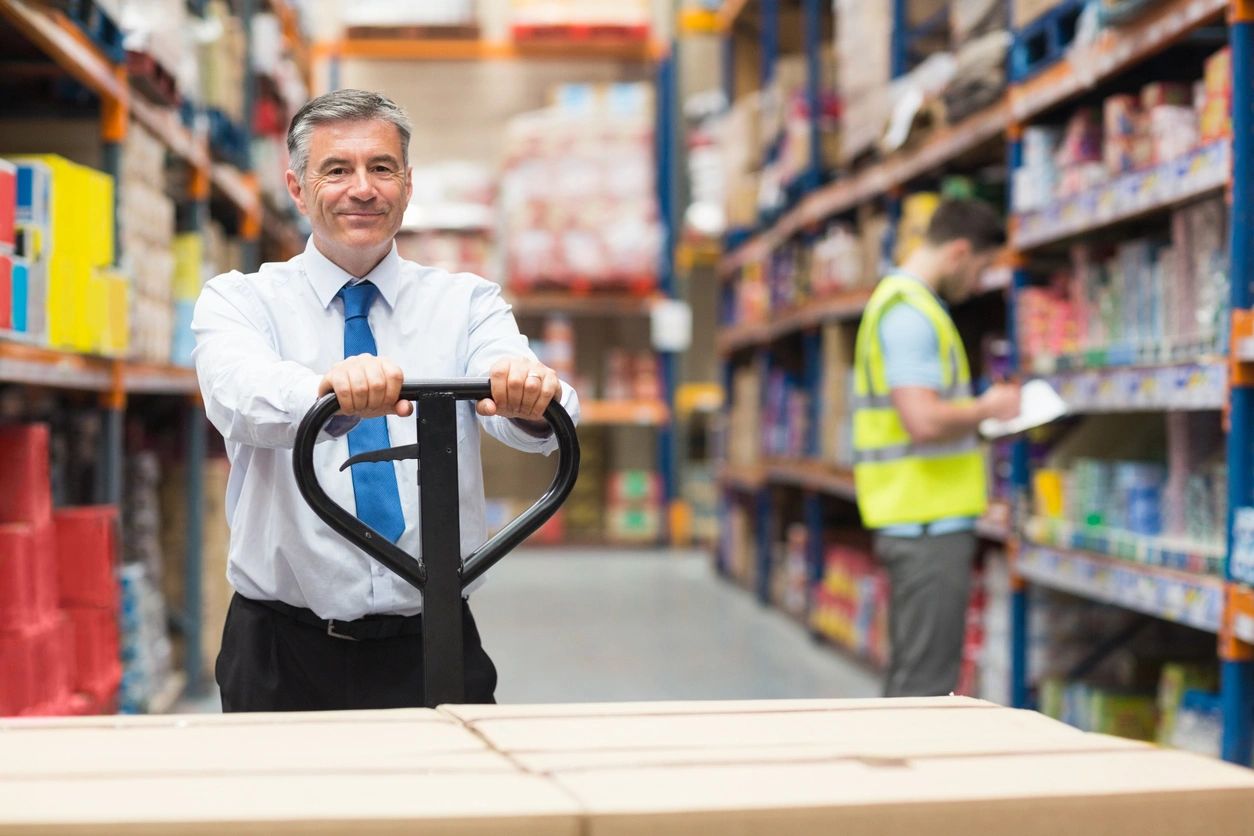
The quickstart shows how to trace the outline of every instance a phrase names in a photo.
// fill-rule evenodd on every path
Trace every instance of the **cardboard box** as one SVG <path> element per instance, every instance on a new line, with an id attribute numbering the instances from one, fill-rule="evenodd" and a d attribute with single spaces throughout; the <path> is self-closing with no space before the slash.
<path id="1" fill-rule="evenodd" d="M 23 833 L 39 827 L 72 828 L 78 833 L 219 832 L 231 826 L 253 832 L 425 833 L 516 834 L 575 836 L 580 833 L 579 807 L 547 778 L 523 773 L 467 730 L 433 711 L 402 711 L 311 714 L 79 718 L 0 721 L 6 745 L 0 776 L 0 833 Z"/>
<path id="2" fill-rule="evenodd" d="M 229 827 L 268 832 L 535 834 L 800 834 L 1042 836 L 1066 832 L 1145 836 L 1247 832 L 1254 801 L 1254 773 L 1212 760 L 1080 732 L 1036 715 L 969 699 L 944 699 L 443 707 L 439 713 L 422 710 L 197 717 L 127 717 L 0 721 L 8 755 L 0 765 L 0 833 L 73 827 L 76 833 L 217 832 Z M 818 738 L 800 739 L 807 725 L 820 731 Z"/>

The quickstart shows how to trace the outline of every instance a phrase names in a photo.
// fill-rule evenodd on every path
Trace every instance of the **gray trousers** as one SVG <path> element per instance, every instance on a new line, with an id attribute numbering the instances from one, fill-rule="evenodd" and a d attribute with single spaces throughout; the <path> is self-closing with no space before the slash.
<path id="1" fill-rule="evenodd" d="M 885 697 L 949 695 L 956 688 L 960 670 L 973 565 L 977 544 L 975 532 L 956 532 L 947 534 L 899 537 L 876 534 L 874 542 L 875 554 L 888 571 L 891 587 L 889 617 L 890 660 L 885 682 Z"/>

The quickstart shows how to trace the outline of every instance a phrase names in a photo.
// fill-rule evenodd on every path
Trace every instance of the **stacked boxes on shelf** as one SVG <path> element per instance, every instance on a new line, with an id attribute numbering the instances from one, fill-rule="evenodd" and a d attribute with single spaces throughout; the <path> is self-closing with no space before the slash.
<path id="1" fill-rule="evenodd" d="M 732 397 L 728 420 L 725 446 L 725 460 L 735 466 L 753 466 L 759 463 L 762 455 L 762 381 L 758 369 L 753 367 L 741 367 L 734 372 Z"/>
<path id="2" fill-rule="evenodd" d="M 763 143 L 760 130 L 761 126 L 762 95 L 755 92 L 741 97 L 731 106 L 723 120 L 719 131 L 724 179 L 724 208 L 726 228 L 730 231 L 751 229 L 757 225 Z"/>
<path id="3" fill-rule="evenodd" d="M 661 239 L 653 171 L 653 95 L 647 84 L 580 85 L 574 84 L 557 87 L 551 108 L 514 117 L 507 129 L 507 161 L 501 189 L 510 287 L 524 292 L 537 286 L 550 285 L 580 289 L 626 288 L 643 293 L 655 287 Z"/>
<path id="4" fill-rule="evenodd" d="M 226 612 L 233 594 L 227 575 L 229 544 L 229 529 L 224 505 L 230 465 L 225 457 L 209 457 L 203 464 L 203 488 L 200 591 L 201 597 L 200 619 L 201 629 L 202 675 L 211 676 L 220 645 Z M 160 494 L 160 547 L 164 562 L 162 570 L 149 577 L 160 577 L 163 598 L 173 608 L 181 609 L 186 599 L 187 511 L 187 473 L 182 465 L 162 468 Z"/>
<path id="5" fill-rule="evenodd" d="M 839 96 L 843 110 L 841 122 L 841 161 L 847 163 L 872 147 L 878 141 L 881 129 L 887 120 L 890 101 L 889 87 L 892 77 L 892 57 L 893 5 L 883 3 L 868 3 L 861 0 L 834 0 L 836 73 Z"/>
<path id="6" fill-rule="evenodd" d="M 204 17 L 207 25 L 203 29 L 209 35 L 199 40 L 199 87 L 197 99 L 211 113 L 211 140 L 216 152 L 224 152 L 228 159 L 237 159 L 244 151 L 238 129 L 245 121 L 244 105 L 245 75 L 248 65 L 247 33 L 242 22 L 231 13 L 230 4 L 221 0 L 210 0 L 205 6 Z"/>
<path id="7" fill-rule="evenodd" d="M 0 469 L 9 475 L 0 491 L 0 661 L 5 676 L 0 679 L 0 714 L 50 714 L 95 713 L 111 710 L 121 677 L 118 638 L 118 585 L 113 571 L 117 561 L 117 513 L 113 505 L 53 509 L 51 499 L 49 429 L 43 424 L 16 424 L 0 427 Z"/>
<path id="8" fill-rule="evenodd" d="M 123 262 L 134 283 L 130 301 L 131 339 L 132 356 L 148 361 L 162 363 L 169 361 L 173 329 L 171 288 L 175 270 L 175 256 L 172 250 L 176 226 L 176 206 L 166 192 L 165 148 L 161 141 L 139 125 L 132 124 L 123 145 L 120 188 L 119 220 Z"/>
<path id="9" fill-rule="evenodd" d="M 52 347 L 109 354 L 124 354 L 128 344 L 127 317 L 129 281 L 114 267 L 114 181 L 110 176 L 55 155 L 12 157 L 17 166 L 17 218 L 22 240 L 20 251 L 26 264 L 25 311 L 14 318 L 25 318 L 28 334 L 43 335 Z"/>
<path id="10" fill-rule="evenodd" d="M 622 469 L 611 473 L 608 482 L 607 524 L 606 529 L 610 541 L 632 543 L 657 541 L 662 531 L 661 477 L 655 472 L 646 470 Z"/>
<path id="11" fill-rule="evenodd" d="M 0 469 L 7 475 L 0 487 L 0 671 L 0 715 L 65 713 L 69 711 L 75 635 L 65 614 L 59 609 L 58 576 L 52 516 L 49 471 L 49 431 L 45 425 L 12 425 L 0 427 Z"/>
<path id="12" fill-rule="evenodd" d="M 771 586 L 770 593 L 772 603 L 782 611 L 802 620 L 807 617 L 810 601 L 809 562 L 808 558 L 809 540 L 806 525 L 794 523 L 786 527 L 783 542 L 775 542 L 772 557 Z"/>
<path id="13" fill-rule="evenodd" d="M 1083 193 L 1127 172 L 1139 171 L 1181 160 L 1198 147 L 1229 140 L 1231 136 L 1231 56 L 1226 47 L 1206 61 L 1203 79 L 1193 85 L 1164 82 L 1149 82 L 1136 95 L 1118 94 L 1107 98 L 1102 106 L 1077 109 L 1062 127 L 1038 126 L 1026 127 L 1023 137 L 1023 164 L 1013 173 L 1014 212 L 1024 213 L 1045 209 L 1056 202 Z"/>
<path id="14" fill-rule="evenodd" d="M 119 588 L 115 572 L 117 564 L 117 510 L 113 505 L 57 509 L 53 515 L 55 528 L 60 600 L 73 626 L 75 642 L 75 690 L 89 696 L 95 711 L 110 710 L 121 679 L 119 632 Z"/>
<path id="15" fill-rule="evenodd" d="M 515 38 L 546 37 L 553 35 L 578 36 L 582 35 L 642 38 L 649 34 L 653 8 L 648 0 L 509 0 L 510 19 Z"/>
<path id="16" fill-rule="evenodd" d="M 797 375 L 775 367 L 767 377 L 763 414 L 763 436 L 760 443 L 766 457 L 784 459 L 798 459 L 807 455 L 811 409 L 811 395 Z"/>
<path id="17" fill-rule="evenodd" d="M 768 212 L 781 208 L 787 201 L 787 194 L 811 168 L 810 103 L 807 84 L 807 63 L 803 55 L 782 56 L 777 60 L 771 85 L 765 90 L 762 99 L 762 124 L 760 132 L 771 150 L 762 169 L 758 210 Z M 818 157 L 821 174 L 834 168 L 838 161 L 840 103 L 834 88 L 835 67 L 831 51 L 824 51 L 820 61 L 819 123 L 820 127 Z"/>
<path id="18" fill-rule="evenodd" d="M 811 627 L 837 645 L 882 666 L 887 660 L 888 638 L 887 630 L 888 586 L 885 572 L 867 551 L 847 545 L 832 542 L 825 550 L 822 581 L 814 588 L 810 613 Z"/>
<path id="19" fill-rule="evenodd" d="M 1173 413 L 1167 416 L 1165 437 L 1161 421 L 1141 421 L 1135 430 L 1108 422 L 1089 422 L 1055 447 L 1033 475 L 1034 514 L 1028 533 L 1036 540 L 1066 547 L 1088 548 L 1132 560 L 1191 572 L 1221 574 L 1227 514 L 1226 466 L 1219 415 L 1212 413 Z M 1165 448 L 1166 456 L 1146 461 L 1121 457 Z"/>
<path id="20" fill-rule="evenodd" d="M 1228 294 L 1227 213 L 1223 198 L 1211 198 L 1172 212 L 1170 240 L 1140 239 L 1125 241 L 1111 251 L 1091 244 L 1073 247 L 1071 270 L 1057 274 L 1047 285 L 1022 290 L 1017 309 L 1021 349 L 1026 363 L 1047 367 L 1058 357 L 1079 352 L 1104 352 L 1104 363 L 1158 362 L 1221 353 L 1226 339 L 1225 314 Z"/>
<path id="21" fill-rule="evenodd" d="M 120 699 L 120 710 L 125 713 L 142 713 L 149 710 L 153 700 L 166 686 L 170 676 L 172 651 L 166 628 L 166 609 L 160 586 L 163 573 L 161 495 L 161 463 L 157 454 L 149 449 L 133 454 L 128 462 L 123 520 L 125 531 L 124 565 L 121 571 L 121 634 L 124 671 Z"/>
<path id="22" fill-rule="evenodd" d="M 170 359 L 174 364 L 188 366 L 192 365 L 191 355 L 195 344 L 191 326 L 193 312 L 203 284 L 205 269 L 205 239 L 200 233 L 189 232 L 177 235 L 173 243 L 175 262 L 171 314 Z"/>

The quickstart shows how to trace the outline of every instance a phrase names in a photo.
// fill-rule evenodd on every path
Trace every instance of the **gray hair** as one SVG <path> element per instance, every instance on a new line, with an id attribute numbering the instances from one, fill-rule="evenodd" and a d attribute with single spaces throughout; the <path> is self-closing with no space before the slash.
<path id="1" fill-rule="evenodd" d="M 313 129 L 320 124 L 343 121 L 383 120 L 395 125 L 400 135 L 404 165 L 408 168 L 408 156 L 412 125 L 405 111 L 393 101 L 382 94 L 354 89 L 341 89 L 311 99 L 293 117 L 287 136 L 290 169 L 303 181 L 309 157 L 309 146 Z"/>

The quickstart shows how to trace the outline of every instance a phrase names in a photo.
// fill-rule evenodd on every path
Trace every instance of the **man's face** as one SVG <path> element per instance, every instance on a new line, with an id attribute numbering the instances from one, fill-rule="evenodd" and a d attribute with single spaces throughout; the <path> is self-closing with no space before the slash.
<path id="1" fill-rule="evenodd" d="M 381 249 L 388 246 L 400 228 L 412 190 L 411 171 L 404 166 L 400 133 L 394 125 L 384 120 L 362 120 L 321 124 L 315 127 L 310 138 L 309 157 L 303 181 L 298 181 L 293 171 L 288 172 L 289 190 L 300 211 L 309 218 L 312 229 L 319 242 L 331 250 L 360 252 Z"/>
<path id="2" fill-rule="evenodd" d="M 969 241 L 959 240 L 945 245 L 945 273 L 939 288 L 942 296 L 952 304 L 958 304 L 968 299 L 975 294 L 978 289 L 982 275 L 992 266 L 997 254 L 996 250 L 974 251 Z"/>

